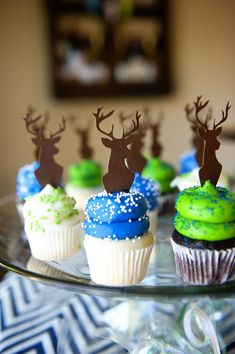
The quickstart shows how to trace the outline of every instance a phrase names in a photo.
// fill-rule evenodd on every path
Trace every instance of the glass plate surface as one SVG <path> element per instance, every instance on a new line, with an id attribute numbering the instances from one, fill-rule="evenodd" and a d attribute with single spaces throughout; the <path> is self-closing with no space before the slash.
<path id="1" fill-rule="evenodd" d="M 14 198 L 11 197 L 0 200 L 0 265 L 4 268 L 35 280 L 51 285 L 69 290 L 91 295 L 110 296 L 114 296 L 120 298 L 135 297 L 161 299 L 175 299 L 185 297 L 197 297 L 209 295 L 221 297 L 232 296 L 235 292 L 235 280 L 234 278 L 222 285 L 198 286 L 187 285 L 176 276 L 173 254 L 170 243 L 170 238 L 173 227 L 172 224 L 172 214 L 158 219 L 157 236 L 157 240 L 152 255 L 146 278 L 137 285 L 129 287 L 109 287 L 97 285 L 90 280 L 89 271 L 85 253 L 83 249 L 74 256 L 62 261 L 54 262 L 45 262 L 37 260 L 31 256 L 30 249 L 21 223 L 16 208 Z"/>

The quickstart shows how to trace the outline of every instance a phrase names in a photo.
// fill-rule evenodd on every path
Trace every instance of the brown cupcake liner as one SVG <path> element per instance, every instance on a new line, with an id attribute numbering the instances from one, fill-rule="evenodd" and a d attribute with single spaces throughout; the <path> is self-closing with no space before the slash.
<path id="1" fill-rule="evenodd" d="M 158 214 L 161 215 L 175 212 L 175 203 L 176 197 L 178 193 L 174 192 L 170 192 L 162 195 L 159 195 L 158 200 Z"/>
<path id="2" fill-rule="evenodd" d="M 171 242 L 174 253 L 176 270 L 177 275 L 181 278 L 186 282 L 192 284 L 197 285 L 220 284 L 225 282 L 232 277 L 235 273 L 235 248 L 228 249 L 224 250 L 212 250 L 189 248 L 178 244 L 171 238 Z"/>

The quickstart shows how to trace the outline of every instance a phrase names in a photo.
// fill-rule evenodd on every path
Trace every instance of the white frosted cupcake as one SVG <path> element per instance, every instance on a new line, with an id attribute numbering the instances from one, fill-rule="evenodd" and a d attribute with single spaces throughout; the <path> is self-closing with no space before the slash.
<path id="1" fill-rule="evenodd" d="M 145 199 L 140 193 L 134 192 L 122 192 L 108 193 L 105 191 L 89 198 L 85 210 L 87 216 L 83 224 L 83 229 L 86 234 L 84 240 L 84 244 L 88 260 L 91 278 L 95 283 L 112 286 L 128 286 L 133 285 L 143 280 L 146 274 L 151 252 L 153 247 L 153 235 L 148 231 L 149 225 L 149 219 L 146 214 L 147 210 L 147 204 Z"/>
<path id="2" fill-rule="evenodd" d="M 195 168 L 190 172 L 182 174 L 174 178 L 174 179 L 171 183 L 171 187 L 174 188 L 176 187 L 181 191 L 188 188 L 193 187 L 200 186 L 199 171 L 199 167 Z M 222 174 L 219 179 L 218 182 L 218 186 L 222 187 L 229 188 L 229 181 L 228 177 L 224 174 Z"/>
<path id="3" fill-rule="evenodd" d="M 80 244 L 80 236 L 81 232 L 80 219 L 78 210 L 74 208 L 75 203 L 74 199 L 70 197 L 59 187 L 55 188 L 50 185 L 46 185 L 46 187 L 39 193 L 27 199 L 24 205 L 25 230 L 33 257 L 42 260 L 59 260 L 71 256 L 79 250 Z"/>

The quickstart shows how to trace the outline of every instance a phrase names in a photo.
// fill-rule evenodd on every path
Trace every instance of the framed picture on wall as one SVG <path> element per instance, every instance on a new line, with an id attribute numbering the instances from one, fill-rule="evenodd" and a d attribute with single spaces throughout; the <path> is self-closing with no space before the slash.
<path id="1" fill-rule="evenodd" d="M 167 24 L 167 0 L 46 0 L 51 38 L 51 51 L 53 67 L 52 78 L 55 93 L 57 97 L 91 95 L 129 95 L 160 94 L 167 93 L 170 89 Z"/>

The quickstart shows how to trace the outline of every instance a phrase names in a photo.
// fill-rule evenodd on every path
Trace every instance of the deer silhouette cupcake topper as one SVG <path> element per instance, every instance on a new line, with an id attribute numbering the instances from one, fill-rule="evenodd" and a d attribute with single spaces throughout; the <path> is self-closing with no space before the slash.
<path id="1" fill-rule="evenodd" d="M 148 108 L 147 111 L 145 108 L 145 115 L 148 122 L 148 125 L 151 132 L 151 144 L 150 148 L 152 155 L 152 157 L 157 158 L 161 156 L 162 152 L 162 146 L 160 142 L 159 143 L 160 127 L 161 123 L 163 119 L 163 114 L 164 113 L 160 112 L 158 118 L 156 122 L 153 122 L 151 118 L 150 117 Z"/>
<path id="2" fill-rule="evenodd" d="M 127 162 L 128 166 L 132 171 L 137 172 L 141 174 L 147 162 L 147 159 L 142 155 L 141 151 L 144 145 L 143 139 L 144 139 L 146 133 L 147 125 L 142 123 L 143 124 L 139 124 L 139 128 L 134 134 L 134 139 L 131 145 L 130 153 L 129 154 L 127 158 Z M 125 116 L 123 112 L 120 112 L 119 116 L 121 124 L 124 126 L 124 122 L 129 119 L 132 115 Z"/>
<path id="3" fill-rule="evenodd" d="M 139 120 L 141 116 L 137 110 L 135 120 L 132 120 L 133 124 L 132 129 L 126 132 L 123 128 L 123 133 L 121 138 L 115 138 L 113 134 L 114 128 L 113 124 L 109 133 L 101 129 L 100 125 L 103 121 L 111 116 L 114 112 L 114 110 L 106 114 L 102 114 L 103 107 L 100 108 L 97 108 L 97 112 L 93 114 L 96 120 L 96 126 L 99 131 L 105 135 L 109 137 L 101 139 L 103 145 L 111 149 L 111 151 L 108 168 L 108 172 L 103 177 L 103 182 L 105 189 L 108 193 L 113 193 L 123 191 L 129 191 L 134 179 L 134 174 L 126 165 L 125 161 L 130 154 L 130 150 L 128 149 L 128 145 L 132 144 L 135 138 L 133 133 L 138 130 L 139 126 Z"/>
<path id="4" fill-rule="evenodd" d="M 90 145 L 89 142 L 89 130 L 91 126 L 90 121 L 88 121 L 88 123 L 87 127 L 83 128 L 79 127 L 80 126 L 75 125 L 75 118 L 73 115 L 71 118 L 71 121 L 75 129 L 75 131 L 77 135 L 80 139 L 80 145 L 79 154 L 82 158 L 83 159 L 91 159 L 93 156 L 93 150 Z"/>
<path id="5" fill-rule="evenodd" d="M 29 112 L 23 118 L 25 122 L 27 131 L 35 137 L 32 139 L 33 143 L 40 148 L 39 155 L 39 168 L 35 171 L 35 175 L 38 181 L 42 188 L 49 184 L 55 187 L 57 187 L 60 183 L 63 171 L 63 167 L 57 164 L 54 159 L 53 156 L 59 152 L 59 149 L 54 145 L 59 142 L 61 138 L 59 135 L 65 130 L 66 124 L 66 120 L 63 116 L 62 123 L 59 123 L 59 129 L 54 133 L 50 133 L 50 137 L 46 138 L 42 133 L 42 129 L 36 132 L 33 128 L 34 124 L 41 119 L 41 116 L 34 118 L 31 112 Z"/>
<path id="6" fill-rule="evenodd" d="M 198 126 L 195 115 L 195 108 L 194 106 L 190 107 L 190 104 L 186 104 L 184 111 L 185 110 L 187 120 L 191 123 L 191 129 L 193 132 L 192 144 L 193 146 L 196 150 L 196 159 L 199 166 L 201 166 L 202 165 L 204 149 L 204 140 L 197 134 Z M 212 118 L 212 110 L 210 107 L 208 111 L 207 117 L 208 123 Z"/>
<path id="7" fill-rule="evenodd" d="M 209 115 L 207 113 L 204 123 L 199 117 L 199 112 L 205 108 L 209 102 L 209 100 L 204 103 L 201 100 L 202 96 L 199 96 L 194 104 L 195 108 L 195 115 L 198 128 L 198 133 L 201 138 L 204 142 L 204 146 L 203 161 L 202 166 L 199 171 L 200 182 L 202 186 L 208 179 L 215 187 L 217 183 L 222 169 L 222 165 L 219 162 L 216 157 L 216 150 L 219 150 L 220 144 L 217 138 L 221 133 L 222 129 L 220 125 L 227 120 L 229 110 L 231 107 L 229 101 L 227 104 L 225 110 L 226 111 L 222 110 L 222 118 L 217 124 L 214 119 L 212 130 L 208 126 Z"/>
<path id="8" fill-rule="evenodd" d="M 49 116 L 47 112 L 42 119 L 41 118 L 40 120 L 41 116 L 36 117 L 39 119 L 35 119 L 35 123 L 32 126 L 32 130 L 36 132 L 37 133 L 41 132 L 40 133 L 41 136 L 44 136 L 45 132 L 46 126 L 49 120 Z M 34 152 L 34 156 L 36 161 L 40 160 L 39 159 L 40 146 L 36 146 Z M 27 112 L 26 117 L 27 115 L 27 114 L 32 116 L 35 112 L 37 110 L 31 106 L 29 106 Z"/>

